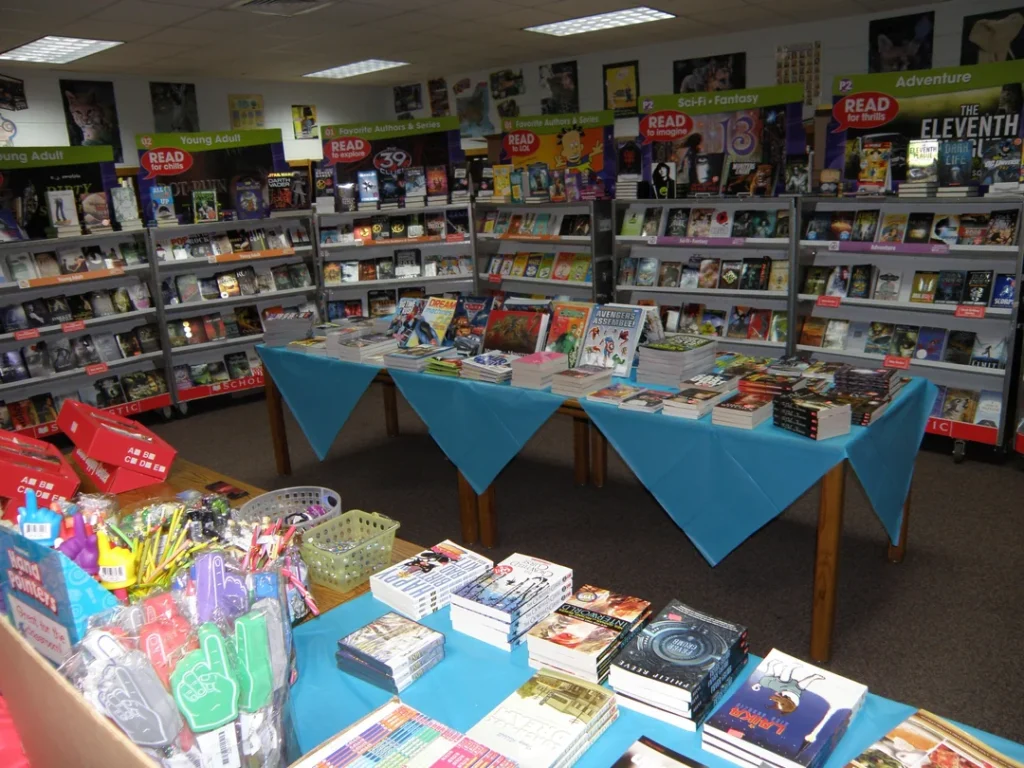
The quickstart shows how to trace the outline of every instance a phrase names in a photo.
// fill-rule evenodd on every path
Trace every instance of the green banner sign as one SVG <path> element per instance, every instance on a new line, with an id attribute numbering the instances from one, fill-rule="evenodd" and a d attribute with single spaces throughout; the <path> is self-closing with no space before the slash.
<path id="1" fill-rule="evenodd" d="M 136 134 L 136 148 L 142 150 L 165 148 L 185 149 L 192 153 L 207 151 L 282 143 L 282 134 L 280 129 L 263 129 L 259 130 L 214 132 Z"/>
<path id="2" fill-rule="evenodd" d="M 833 96 L 843 96 L 851 93 L 870 92 L 880 92 L 899 97 L 918 96 L 994 87 L 1024 81 L 1024 59 L 1006 62 L 915 71 L 838 76 L 833 80 Z"/>
<path id="3" fill-rule="evenodd" d="M 371 140 L 397 138 L 438 132 L 459 131 L 459 118 L 454 116 L 371 123 L 358 123 L 323 126 L 320 129 L 322 139 L 327 140 L 346 136 L 367 138 Z"/>
<path id="4" fill-rule="evenodd" d="M 502 119 L 502 132 L 507 133 L 518 130 L 529 130 L 539 135 L 550 134 L 556 134 L 565 129 L 575 126 L 588 129 L 614 125 L 614 112 L 610 110 L 556 115 L 547 115 L 525 116 Z"/>
<path id="5" fill-rule="evenodd" d="M 691 115 L 712 114 L 793 103 L 802 103 L 804 98 L 804 88 L 802 84 L 785 85 L 726 91 L 641 96 L 640 102 L 642 114 L 664 111 L 679 111 Z"/>
<path id="6" fill-rule="evenodd" d="M 89 164 L 107 162 L 113 162 L 113 148 L 109 146 L 79 146 L 77 147 L 39 147 L 17 148 L 0 148 L 0 169 L 7 169 Z"/>

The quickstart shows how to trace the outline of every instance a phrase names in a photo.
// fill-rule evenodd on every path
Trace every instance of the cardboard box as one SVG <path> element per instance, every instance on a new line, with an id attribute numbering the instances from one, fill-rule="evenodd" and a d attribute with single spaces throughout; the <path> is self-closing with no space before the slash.
<path id="1" fill-rule="evenodd" d="M 15 511 L 24 504 L 24 494 L 27 489 L 35 490 L 39 507 L 46 507 L 52 500 L 72 498 L 79 488 L 79 477 L 57 448 L 47 442 L 0 430 L 0 497 L 12 500 L 7 506 Z"/>
<path id="2" fill-rule="evenodd" d="M 70 454 L 73 460 L 93 483 L 97 489 L 105 493 L 121 493 L 134 490 L 160 482 L 159 478 L 133 471 L 124 467 L 108 465 L 88 456 L 82 448 L 74 448 Z"/>
<path id="3" fill-rule="evenodd" d="M 176 452 L 174 448 L 137 422 L 70 399 L 63 403 L 57 422 L 58 426 L 87 457 L 112 469 L 123 468 L 132 473 L 149 477 L 154 482 L 166 479 Z"/>

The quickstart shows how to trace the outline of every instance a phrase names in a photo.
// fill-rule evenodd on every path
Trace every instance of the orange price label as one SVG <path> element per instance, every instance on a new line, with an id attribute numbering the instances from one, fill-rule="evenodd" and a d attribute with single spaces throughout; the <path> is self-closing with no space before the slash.
<path id="1" fill-rule="evenodd" d="M 837 308 L 841 306 L 841 297 L 837 296 L 819 296 L 816 301 L 816 306 L 820 307 Z"/>
<path id="2" fill-rule="evenodd" d="M 905 370 L 910 368 L 911 359 L 892 355 L 886 355 L 883 360 L 883 367 L 888 368 Z"/>
<path id="3" fill-rule="evenodd" d="M 959 318 L 980 319 L 984 319 L 986 315 L 986 307 L 984 306 L 958 305 L 954 313 L 955 317 Z"/>
<path id="4" fill-rule="evenodd" d="M 75 321 L 62 323 L 61 327 L 63 333 L 71 333 L 84 330 L 86 326 L 84 320 L 79 320 Z"/>
<path id="5" fill-rule="evenodd" d="M 502 276 L 499 274 L 488 274 L 488 282 L 493 283 L 502 283 Z"/>
<path id="6" fill-rule="evenodd" d="M 23 341 L 37 338 L 41 335 L 38 329 L 32 328 L 34 329 L 27 329 L 19 330 L 14 332 L 14 339 L 18 341 Z"/>
<path id="7" fill-rule="evenodd" d="M 92 376 L 104 373 L 110 370 L 107 364 L 102 362 L 90 365 L 85 368 L 86 374 Z"/>

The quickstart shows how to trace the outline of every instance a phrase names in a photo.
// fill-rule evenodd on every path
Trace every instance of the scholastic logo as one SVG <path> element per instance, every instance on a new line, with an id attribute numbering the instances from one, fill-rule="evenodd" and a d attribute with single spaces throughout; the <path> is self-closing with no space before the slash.
<path id="1" fill-rule="evenodd" d="M 505 134 L 503 141 L 503 146 L 507 154 L 512 157 L 519 156 L 528 156 L 534 153 L 539 146 L 539 137 L 533 131 L 527 130 L 518 130 Z"/>
<path id="2" fill-rule="evenodd" d="M 350 136 L 346 137 L 339 137 L 332 139 L 325 144 L 324 150 L 325 158 L 329 164 L 344 163 L 344 164 L 356 162 L 367 157 L 371 151 L 371 143 L 362 138 Z"/>
<path id="3" fill-rule="evenodd" d="M 659 111 L 644 116 L 640 122 L 640 134 L 643 138 L 645 144 L 655 141 L 670 141 L 684 138 L 692 132 L 694 125 L 693 120 L 685 113 L 673 111 Z"/>
<path id="4" fill-rule="evenodd" d="M 889 95 L 877 92 L 863 92 L 842 97 L 833 107 L 833 116 L 839 125 L 832 133 L 840 133 L 848 128 L 869 129 L 880 127 L 892 121 L 899 112 L 899 102 Z"/>
<path id="5" fill-rule="evenodd" d="M 168 148 L 150 149 L 143 153 L 140 159 L 140 164 L 148 173 L 145 179 L 150 179 L 160 176 L 173 176 L 183 173 L 191 168 L 193 164 L 192 154 L 182 149 Z"/>

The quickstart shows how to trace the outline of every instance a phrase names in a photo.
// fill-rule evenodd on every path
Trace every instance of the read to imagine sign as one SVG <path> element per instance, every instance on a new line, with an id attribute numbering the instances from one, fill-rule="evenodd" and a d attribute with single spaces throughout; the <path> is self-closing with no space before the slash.
<path id="1" fill-rule="evenodd" d="M 672 141 L 684 138 L 691 133 L 694 127 L 694 123 L 691 117 L 683 112 L 669 111 L 658 111 L 644 116 L 640 121 L 640 134 L 643 138 L 645 144 L 654 141 Z"/>
<path id="2" fill-rule="evenodd" d="M 182 149 L 166 148 L 158 148 L 145 151 L 140 158 L 140 164 L 147 172 L 146 180 L 164 175 L 173 176 L 185 172 L 193 166 L 193 159 L 192 154 Z"/>

